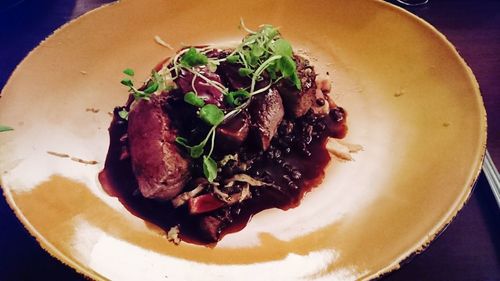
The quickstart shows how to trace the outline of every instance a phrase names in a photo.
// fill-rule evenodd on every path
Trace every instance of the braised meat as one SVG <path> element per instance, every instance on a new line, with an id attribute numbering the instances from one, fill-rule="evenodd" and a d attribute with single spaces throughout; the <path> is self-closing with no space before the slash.
<path id="1" fill-rule="evenodd" d="M 223 222 L 221 219 L 214 216 L 209 215 L 207 216 L 201 217 L 199 220 L 199 227 L 202 233 L 203 238 L 208 241 L 219 241 L 221 229 Z"/>
<path id="2" fill-rule="evenodd" d="M 294 55 L 294 60 L 297 66 L 298 77 L 301 81 L 301 90 L 299 90 L 288 80 L 281 81 L 276 87 L 283 98 L 283 102 L 287 112 L 293 117 L 300 117 L 306 114 L 313 104 L 315 100 L 316 85 L 315 81 L 316 75 L 314 68 L 310 65 L 308 60 L 298 55 Z"/>
<path id="3" fill-rule="evenodd" d="M 241 74 L 240 76 L 238 71 L 241 66 L 242 65 L 230 64 L 232 63 L 223 62 L 218 68 L 217 72 L 230 88 L 234 90 L 247 87 L 251 84 L 251 80 L 248 76 L 242 77 Z"/>
<path id="4" fill-rule="evenodd" d="M 185 93 L 197 90 L 196 91 L 199 97 L 207 103 L 216 104 L 214 105 L 220 106 L 222 105 L 223 95 L 218 89 L 201 78 L 195 77 L 193 73 L 185 70 L 181 70 L 176 80 L 175 80 L 180 89 Z M 221 83 L 221 79 L 219 75 L 211 71 L 207 67 L 201 66 L 195 68 L 200 74 L 212 81 L 219 83 Z"/>
<path id="5" fill-rule="evenodd" d="M 190 177 L 188 160 L 183 157 L 175 143 L 176 130 L 171 126 L 169 116 L 163 112 L 162 105 L 165 99 L 165 95 L 160 96 L 154 96 L 149 100 L 142 100 L 136 103 L 129 113 L 128 128 L 129 147 L 133 171 L 137 180 L 140 191 L 144 197 L 162 200 L 170 200 L 180 192 Z"/>
<path id="6" fill-rule="evenodd" d="M 252 130 L 258 144 L 264 151 L 268 149 L 272 139 L 276 133 L 279 125 L 283 119 L 284 113 L 283 101 L 277 90 L 270 90 L 266 93 L 255 96 L 250 105 L 249 109 L 252 120 Z"/>
<path id="7" fill-rule="evenodd" d="M 246 139 L 249 133 L 250 123 L 250 119 L 246 111 L 242 111 L 241 113 L 224 123 L 220 125 L 217 129 L 217 134 L 218 144 L 217 148 L 223 151 L 229 152 L 236 151 L 243 143 Z"/>

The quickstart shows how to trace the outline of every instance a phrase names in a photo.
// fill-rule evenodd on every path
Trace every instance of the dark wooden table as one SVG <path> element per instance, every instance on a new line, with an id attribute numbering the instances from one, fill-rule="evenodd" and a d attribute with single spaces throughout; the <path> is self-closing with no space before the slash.
<path id="1" fill-rule="evenodd" d="M 383 280 L 442 280 L 487 281 L 500 280 L 500 210 L 496 204 L 485 177 L 481 175 L 470 200 L 444 233 L 437 238 L 423 254 L 417 256 L 399 270 L 384 277 Z M 488 148 L 495 163 L 500 164 L 500 0 L 430 0 L 430 4 L 423 7 L 407 9 L 431 23 L 447 36 L 472 68 L 479 82 L 488 114 Z M 87 11 L 110 1 L 106 0 L 1 0 L 0 5 L 0 88 L 4 85 L 14 68 L 32 48 L 61 25 Z M 0 280 L 85 280 L 85 279 L 44 252 L 18 221 L 2 197 L 0 197 Z"/>

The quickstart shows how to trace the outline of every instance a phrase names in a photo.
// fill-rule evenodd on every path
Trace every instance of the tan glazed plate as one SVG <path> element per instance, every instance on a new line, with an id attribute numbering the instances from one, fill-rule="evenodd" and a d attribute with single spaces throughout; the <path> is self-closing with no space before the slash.
<path id="1" fill-rule="evenodd" d="M 367 280 L 396 269 L 408 257 L 422 250 L 451 221 L 467 200 L 480 169 L 486 141 L 486 117 L 478 85 L 471 71 L 446 38 L 428 24 L 404 11 L 381 1 L 354 0 L 318 1 L 215 1 L 208 2 L 155 0 L 143 1 L 124 0 L 89 13 L 63 27 L 39 45 L 18 67 L 3 90 L 0 105 L 0 124 L 11 125 L 15 131 L 0 133 L 0 168 L 3 191 L 11 207 L 28 230 L 50 254 L 83 274 L 98 280 L 330 280 Z M 131 214 L 117 199 L 105 194 L 96 176 L 103 166 L 109 142 L 108 131 L 113 107 L 124 103 L 127 98 L 126 88 L 120 85 L 123 68 L 134 68 L 138 82 L 143 80 L 157 63 L 175 52 L 155 42 L 156 34 L 176 49 L 186 44 L 224 43 L 241 39 L 243 32 L 237 29 L 241 16 L 252 29 L 264 23 L 280 26 L 282 34 L 298 49 L 309 54 L 321 75 L 328 71 L 336 101 L 349 112 L 347 141 L 364 147 L 350 162 L 331 161 L 322 184 L 306 195 L 300 206 L 287 211 L 267 210 L 256 215 L 244 230 L 227 236 L 214 248 L 182 243 L 178 246 L 168 242 L 160 229 Z"/>

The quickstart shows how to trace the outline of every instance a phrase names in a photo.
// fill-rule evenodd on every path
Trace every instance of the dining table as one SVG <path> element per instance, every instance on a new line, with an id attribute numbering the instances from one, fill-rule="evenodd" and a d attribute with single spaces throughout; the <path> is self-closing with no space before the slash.
<path id="1" fill-rule="evenodd" d="M 468 201 L 452 222 L 448 226 L 424 251 L 406 260 L 399 269 L 384 275 L 380 279 L 385 281 L 406 280 L 438 280 L 489 281 L 500 280 L 500 209 L 487 178 L 483 172 L 479 176 Z M 405 9 L 431 24 L 447 37 L 472 70 L 479 84 L 487 114 L 488 134 L 487 148 L 493 162 L 500 166 L 500 0 L 429 0 L 428 4 L 417 6 L 406 6 L 394 0 L 386 1 Z M 25 56 L 43 40 L 61 26 L 89 11 L 111 2 L 106 0 L 2 0 L 0 6 L 0 89 L 4 86 L 15 69 Z M 3 196 L 0 196 L 0 280 L 87 280 L 85 276 L 78 273 L 44 251 L 16 217 Z M 37 101 L 31 101 L 35 107 Z"/>

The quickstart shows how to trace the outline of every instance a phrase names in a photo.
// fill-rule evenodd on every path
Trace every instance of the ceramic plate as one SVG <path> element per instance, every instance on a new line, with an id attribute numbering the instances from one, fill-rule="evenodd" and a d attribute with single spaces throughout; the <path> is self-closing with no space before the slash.
<path id="1" fill-rule="evenodd" d="M 83 16 L 60 29 L 38 46 L 17 68 L 3 90 L 0 105 L 0 124 L 11 124 L 16 130 L 0 134 L 0 157 L 1 183 L 8 202 L 24 225 L 49 253 L 80 272 L 94 279 L 133 280 L 297 280 L 341 280 L 370 279 L 397 268 L 403 260 L 422 249 L 450 222 L 467 200 L 480 168 L 486 140 L 485 112 L 477 83 L 472 73 L 450 43 L 430 25 L 402 10 L 380 1 L 211 1 L 209 5 L 196 1 L 130 0 L 106 6 Z M 237 27 L 241 16 L 250 28 L 265 23 L 281 26 L 281 33 L 296 47 L 310 54 L 321 76 L 329 72 L 336 101 L 349 111 L 349 129 L 347 140 L 365 147 L 351 162 L 332 161 L 322 184 L 306 196 L 299 207 L 288 211 L 268 210 L 256 215 L 244 230 L 227 236 L 214 248 L 182 243 L 179 247 L 167 242 L 161 230 L 129 213 L 117 200 L 104 192 L 97 179 L 98 172 L 102 169 L 109 141 L 107 129 L 111 120 L 109 112 L 127 99 L 126 89 L 120 85 L 121 71 L 128 67 L 135 69 L 137 80 L 145 79 L 151 68 L 174 51 L 154 42 L 156 34 L 176 49 L 185 44 L 223 43 L 240 39 L 243 34 Z"/>

